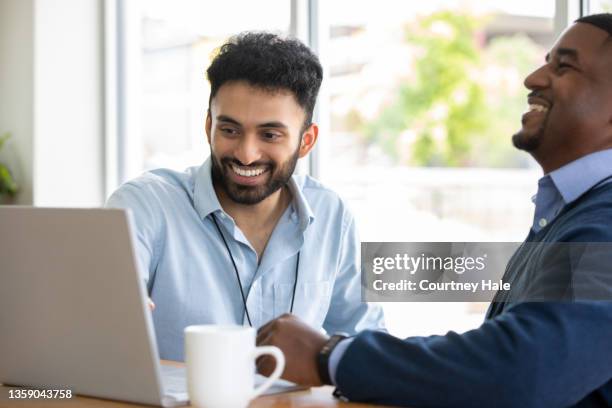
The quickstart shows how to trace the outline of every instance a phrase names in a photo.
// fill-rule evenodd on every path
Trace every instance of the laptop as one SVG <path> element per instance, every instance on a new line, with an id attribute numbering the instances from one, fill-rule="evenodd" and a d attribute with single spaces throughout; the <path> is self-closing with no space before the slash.
<path id="1" fill-rule="evenodd" d="M 147 306 L 147 294 L 136 263 L 130 213 L 121 209 L 86 209 L 44 208 L 0 206 L 0 383 L 46 389 L 70 390 L 75 394 L 161 406 L 176 406 L 188 404 L 185 367 L 160 364 L 151 314 Z M 297 389 L 293 383 L 280 381 L 268 390 L 268 394 Z M 257 375 L 256 384 L 264 380 Z"/>

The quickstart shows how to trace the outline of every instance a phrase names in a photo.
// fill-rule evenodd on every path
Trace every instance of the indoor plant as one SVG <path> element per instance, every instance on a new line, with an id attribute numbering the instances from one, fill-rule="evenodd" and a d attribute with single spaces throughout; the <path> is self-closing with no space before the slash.
<path id="1" fill-rule="evenodd" d="M 7 165 L 1 162 L 0 161 L 0 203 L 4 202 L 5 200 L 14 198 L 18 190 L 18 187 L 12 174 Z M 10 137 L 10 133 L 6 133 L 0 137 L 0 151 L 1 153 L 4 144 Z"/>

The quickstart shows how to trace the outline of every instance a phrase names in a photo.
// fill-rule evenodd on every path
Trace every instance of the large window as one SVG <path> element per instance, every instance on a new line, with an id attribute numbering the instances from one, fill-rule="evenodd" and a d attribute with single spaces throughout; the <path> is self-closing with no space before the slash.
<path id="1" fill-rule="evenodd" d="M 542 62 L 554 39 L 555 1 L 472 1 L 408 2 L 399 8 L 395 1 L 357 2 L 346 0 L 325 3 L 329 26 L 326 51 L 328 109 L 320 115 L 328 114 L 329 131 L 324 136 L 320 177 L 348 200 L 356 216 L 363 241 L 521 241 L 528 230 L 533 210 L 530 198 L 535 191 L 539 172 L 527 154 L 515 151 L 510 142 L 511 134 L 520 128 L 520 118 L 527 105 L 523 77 Z M 461 331 L 481 323 L 487 305 L 465 304 L 389 304 L 384 305 L 391 330 L 400 335 L 424 334 L 452 329 Z"/>
<path id="2" fill-rule="evenodd" d="M 183 168 L 201 163 L 209 153 L 203 128 L 209 93 L 205 72 L 215 48 L 231 35 L 246 30 L 266 30 L 297 34 L 317 51 L 326 70 L 316 116 L 322 130 L 312 173 L 343 196 L 356 216 L 363 241 L 521 241 L 528 231 L 533 211 L 531 199 L 541 172 L 527 154 L 514 150 L 509 138 L 520 127 L 520 117 L 527 105 L 523 78 L 541 63 L 559 31 L 580 12 L 610 11 L 612 1 L 503 0 L 434 0 L 426 2 L 324 0 L 230 0 L 213 3 L 200 0 L 164 1 L 118 1 L 123 4 L 124 80 L 119 82 L 125 121 L 120 139 L 120 182 L 153 167 Z M 462 331 L 480 324 L 486 305 L 454 303 L 384 303 L 390 331 L 398 335 L 431 334 L 451 329 Z"/>
<path id="3" fill-rule="evenodd" d="M 528 227 L 532 208 L 529 198 L 538 175 L 529 156 L 512 148 L 510 137 L 520 126 L 520 116 L 527 106 L 523 78 L 542 61 L 553 40 L 554 1 L 493 2 L 473 1 L 411 2 L 404 7 L 393 9 L 394 1 L 362 2 L 329 1 L 328 78 L 330 127 L 324 155 L 335 160 L 322 160 L 321 177 L 350 200 L 359 216 L 364 240 L 522 240 Z"/>
<path id="4" fill-rule="evenodd" d="M 590 0 L 586 3 L 588 3 L 588 10 L 585 10 L 590 14 L 592 14 L 606 12 L 608 13 L 612 12 L 612 1 L 610 0 Z"/>

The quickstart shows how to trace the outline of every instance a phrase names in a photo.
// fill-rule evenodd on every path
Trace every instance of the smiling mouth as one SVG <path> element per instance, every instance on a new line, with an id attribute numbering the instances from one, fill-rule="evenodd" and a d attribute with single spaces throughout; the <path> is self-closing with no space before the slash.
<path id="1" fill-rule="evenodd" d="M 548 107 L 540 104 L 532 103 L 528 105 L 528 112 L 537 112 L 544 113 L 548 112 Z"/>
<path id="2" fill-rule="evenodd" d="M 231 164 L 230 167 L 233 172 L 237 175 L 243 177 L 256 177 L 264 173 L 268 169 L 264 166 L 251 167 L 243 166 L 239 166 L 235 164 Z"/>
<path id="3" fill-rule="evenodd" d="M 542 103 L 535 101 L 530 101 L 528 105 L 527 111 L 522 115 L 521 122 L 524 127 L 528 122 L 534 120 L 543 120 L 546 118 L 550 108 L 550 106 L 546 105 L 542 102 Z"/>

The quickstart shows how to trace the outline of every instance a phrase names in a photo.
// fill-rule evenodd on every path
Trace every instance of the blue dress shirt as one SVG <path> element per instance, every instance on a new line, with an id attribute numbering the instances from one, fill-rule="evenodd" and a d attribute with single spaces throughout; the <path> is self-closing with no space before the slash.
<path id="1" fill-rule="evenodd" d="M 537 194 L 531 199 L 535 204 L 534 221 L 532 227 L 533 231 L 537 232 L 553 221 L 563 208 L 574 201 L 594 186 L 612 174 L 610 163 L 612 163 L 612 148 L 584 156 L 544 176 L 539 180 Z M 329 359 L 329 370 L 332 381 L 336 385 L 336 373 L 338 365 L 346 350 L 354 339 L 350 338 L 340 342 L 332 352 Z M 606 180 L 603 184 L 608 183 L 612 180 Z"/>
<path id="2" fill-rule="evenodd" d="M 248 324 L 234 268 L 227 250 L 211 217 L 214 213 L 236 263 L 253 326 L 257 328 L 281 314 L 289 312 L 292 299 L 297 258 L 299 252 L 299 274 L 296 288 L 293 312 L 311 326 L 333 332 L 355 333 L 365 329 L 380 329 L 384 327 L 382 310 L 377 306 L 361 302 L 360 271 L 360 246 L 353 217 L 337 195 L 308 176 L 293 176 L 288 184 L 293 199 L 273 230 L 261 260 L 234 220 L 222 208 L 212 187 L 210 158 L 201 166 L 179 172 L 163 169 L 152 171 L 123 185 L 109 198 L 107 206 L 130 209 L 133 217 L 139 266 L 149 294 L 156 306 L 152 314 L 161 359 L 184 360 L 184 327 L 195 324 Z"/>
<path id="3" fill-rule="evenodd" d="M 584 156 L 546 175 L 539 180 L 537 193 L 532 200 L 535 204 L 534 220 L 532 227 L 533 231 L 537 232 L 551 222 L 566 205 L 571 203 L 596 184 L 610 175 L 610 164 L 612 160 L 612 148 Z"/>

